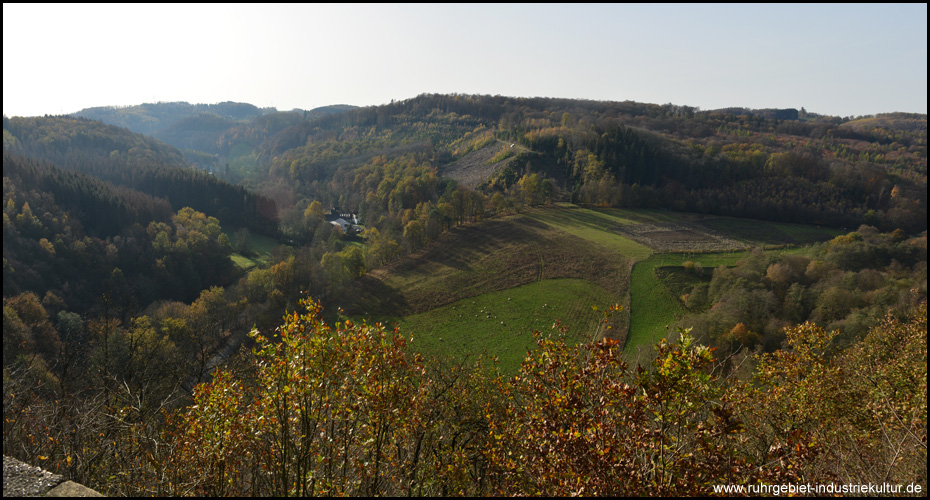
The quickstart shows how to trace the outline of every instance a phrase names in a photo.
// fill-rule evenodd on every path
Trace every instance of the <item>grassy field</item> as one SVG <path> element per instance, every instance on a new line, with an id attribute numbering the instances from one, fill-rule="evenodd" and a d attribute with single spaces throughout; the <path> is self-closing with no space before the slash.
<path id="1" fill-rule="evenodd" d="M 506 290 L 493 292 L 462 300 L 422 313 L 399 318 L 395 321 L 403 333 L 414 336 L 413 348 L 422 354 L 449 358 L 474 360 L 480 354 L 497 357 L 502 370 L 508 373 L 516 371 L 528 350 L 536 349 L 532 333 L 535 329 L 546 335 L 556 335 L 553 325 L 558 318 L 568 329 L 568 342 L 588 342 L 598 330 L 603 311 L 610 305 L 606 298 L 610 295 L 602 288 L 580 279 L 555 279 L 541 281 Z"/>
<path id="2" fill-rule="evenodd" d="M 525 216 L 514 216 L 490 219 L 476 224 L 455 228 L 425 249 L 367 274 L 349 286 L 342 295 L 340 304 L 349 314 L 398 317 L 425 312 L 461 300 L 549 279 L 571 278 L 585 280 L 602 288 L 616 302 L 625 302 L 628 290 L 631 261 L 623 255 Z"/>
<path id="3" fill-rule="evenodd" d="M 652 345 L 666 335 L 677 336 L 677 332 L 666 331 L 666 325 L 673 329 L 676 321 L 685 311 L 680 299 L 680 289 L 682 285 L 676 277 L 680 273 L 670 272 L 669 267 L 679 267 L 688 261 L 701 265 L 705 270 L 721 266 L 733 266 L 750 255 L 751 251 L 741 252 L 678 254 L 656 254 L 646 260 L 636 263 L 631 274 L 630 328 L 625 347 L 626 351 L 631 352 L 641 347 Z M 771 249 L 765 253 L 800 253 L 805 251 L 804 247 Z M 664 271 L 656 272 L 665 267 Z"/>
<path id="4" fill-rule="evenodd" d="M 238 253 L 230 254 L 230 258 L 237 267 L 242 270 L 245 271 L 257 266 L 257 262 Z"/>
<path id="5" fill-rule="evenodd" d="M 528 211 L 527 216 L 531 218 L 542 222 L 556 229 L 594 243 L 633 260 L 638 260 L 646 258 L 653 253 L 651 249 L 641 244 L 617 234 L 612 228 L 617 226 L 635 224 L 641 222 L 643 214 L 630 213 L 633 211 L 609 210 L 595 210 L 582 208 L 569 205 L 544 207 Z"/>
<path id="6" fill-rule="evenodd" d="M 443 355 L 496 354 L 508 369 L 515 368 L 532 342 L 531 332 L 560 318 L 576 332 L 593 332 L 592 316 L 585 316 L 592 305 L 623 304 L 626 309 L 615 318 L 611 337 L 625 342 L 626 352 L 645 350 L 664 336 L 678 333 L 666 331 L 684 311 L 679 298 L 684 287 L 675 268 L 690 260 L 708 269 L 723 265 L 733 266 L 751 251 L 709 252 L 712 232 L 740 242 L 737 248 L 780 247 L 779 252 L 802 250 L 797 246 L 832 238 L 840 231 L 824 228 L 715 217 L 658 210 L 590 209 L 567 204 L 531 208 L 519 215 L 499 217 L 455 228 L 427 248 L 369 273 L 353 283 L 334 301 L 352 317 L 396 321 L 404 331 L 414 333 L 420 352 Z M 672 239 L 695 252 L 661 253 L 657 242 Z M 640 225 L 647 230 L 642 235 L 630 230 Z M 632 233 L 641 243 L 623 235 Z M 656 268 L 672 268 L 658 273 Z"/>
<path id="7" fill-rule="evenodd" d="M 729 253 L 697 254 L 657 254 L 634 265 L 631 278 L 630 330 L 625 347 L 626 351 L 631 352 L 642 346 L 647 347 L 655 343 L 662 338 L 670 335 L 673 339 L 678 332 L 667 331 L 666 326 L 673 327 L 676 318 L 685 312 L 677 294 L 673 294 L 655 271 L 659 267 L 680 266 L 687 261 L 699 263 L 706 269 L 723 265 L 730 266 L 749 255 L 749 251 Z"/>
<path id="8" fill-rule="evenodd" d="M 573 334 L 588 338 L 596 332 L 601 314 L 593 310 L 592 305 L 603 311 L 610 305 L 629 303 L 629 272 L 633 262 L 616 252 L 526 216 L 520 215 L 490 219 L 473 225 L 457 227 L 423 250 L 367 274 L 353 283 L 326 307 L 341 306 L 349 317 L 398 324 L 402 332 L 415 335 L 414 348 L 425 354 L 457 357 L 467 356 L 476 357 L 482 353 L 498 356 L 503 370 L 516 370 L 528 349 L 534 348 L 532 330 L 550 332 L 555 319 L 561 319 Z M 630 318 L 624 310 L 612 317 L 610 337 L 623 341 Z"/>
<path id="9" fill-rule="evenodd" d="M 275 239 L 262 235 L 250 233 L 247 240 L 248 255 L 244 255 L 239 253 L 232 253 L 231 258 L 236 266 L 243 270 L 248 270 L 254 267 L 267 263 L 272 250 L 281 244 Z M 231 242 L 235 242 L 236 234 L 239 228 L 231 228 L 223 231 Z"/>

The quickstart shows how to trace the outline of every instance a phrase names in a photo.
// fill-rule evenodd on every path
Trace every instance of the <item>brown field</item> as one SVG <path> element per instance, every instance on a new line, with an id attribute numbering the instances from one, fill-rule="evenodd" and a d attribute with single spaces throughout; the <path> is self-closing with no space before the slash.
<path id="1" fill-rule="evenodd" d="M 692 252 L 697 253 L 723 251 L 735 251 L 749 249 L 750 245 L 727 237 L 698 223 L 644 223 L 618 226 L 614 227 L 614 231 L 626 237 L 660 252 Z"/>

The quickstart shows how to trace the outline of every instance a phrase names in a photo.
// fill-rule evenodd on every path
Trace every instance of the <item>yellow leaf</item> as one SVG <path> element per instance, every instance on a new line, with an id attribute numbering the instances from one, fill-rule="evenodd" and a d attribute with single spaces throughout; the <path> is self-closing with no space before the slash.
<path id="1" fill-rule="evenodd" d="M 39 454 L 37 458 L 41 460 L 46 460 L 49 458 L 46 456 L 40 455 Z"/>

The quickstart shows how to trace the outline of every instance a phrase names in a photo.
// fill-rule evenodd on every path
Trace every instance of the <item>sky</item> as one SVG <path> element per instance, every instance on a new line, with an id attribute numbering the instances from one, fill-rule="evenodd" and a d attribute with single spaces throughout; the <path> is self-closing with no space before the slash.
<path id="1" fill-rule="evenodd" d="M 687 105 L 706 110 L 726 107 L 795 108 L 826 115 L 856 116 L 899 111 L 927 114 L 927 4 L 413 4 L 130 4 L 3 4 L 3 112 L 6 117 L 72 113 L 87 107 L 181 101 L 209 104 L 232 101 L 285 110 L 340 104 L 367 106 L 412 98 L 425 92 L 568 98 Z"/>

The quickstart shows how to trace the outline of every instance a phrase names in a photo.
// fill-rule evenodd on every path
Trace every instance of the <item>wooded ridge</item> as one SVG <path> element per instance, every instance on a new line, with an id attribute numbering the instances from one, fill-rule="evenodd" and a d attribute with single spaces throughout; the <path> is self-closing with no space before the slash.
<path id="1" fill-rule="evenodd" d="M 377 107 L 336 106 L 283 112 L 242 103 L 162 103 L 85 109 L 73 115 L 3 118 L 4 453 L 112 495 L 601 495 L 710 495 L 713 485 L 844 481 L 916 483 L 926 488 L 926 420 L 927 116 L 901 113 L 835 118 L 793 109 L 699 109 L 688 106 L 546 98 L 425 94 Z"/>

